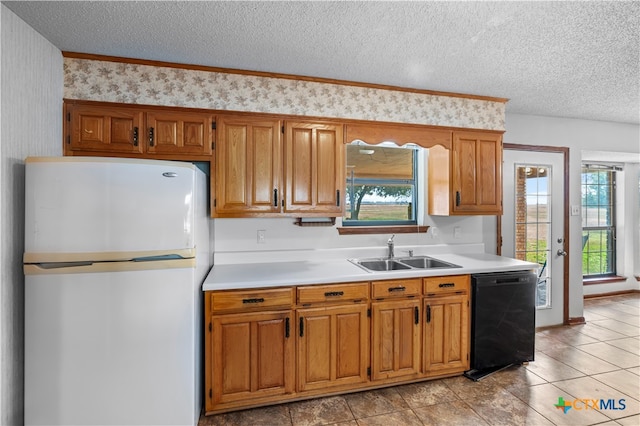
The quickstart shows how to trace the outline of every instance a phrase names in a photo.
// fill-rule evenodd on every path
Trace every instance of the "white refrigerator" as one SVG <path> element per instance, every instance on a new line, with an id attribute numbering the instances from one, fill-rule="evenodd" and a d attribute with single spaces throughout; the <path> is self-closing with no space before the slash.
<path id="1" fill-rule="evenodd" d="M 148 160 L 89 157 L 31 157 L 26 159 L 25 240 L 24 267 L 25 279 L 25 424 L 70 425 L 196 425 L 200 414 L 202 399 L 202 283 L 211 266 L 207 184 L 206 174 L 190 163 Z"/>

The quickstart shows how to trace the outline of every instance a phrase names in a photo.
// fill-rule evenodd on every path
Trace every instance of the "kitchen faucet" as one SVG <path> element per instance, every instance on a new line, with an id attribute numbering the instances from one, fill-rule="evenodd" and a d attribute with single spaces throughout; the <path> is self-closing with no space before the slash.
<path id="1" fill-rule="evenodd" d="M 390 259 L 394 257 L 394 244 L 393 239 L 395 236 L 395 234 L 394 234 L 388 239 L 387 243 L 388 247 L 388 258 Z"/>

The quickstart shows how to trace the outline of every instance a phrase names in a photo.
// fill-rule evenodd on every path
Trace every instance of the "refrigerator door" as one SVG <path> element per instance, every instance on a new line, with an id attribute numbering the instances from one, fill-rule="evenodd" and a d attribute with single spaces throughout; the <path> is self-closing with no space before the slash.
<path id="1" fill-rule="evenodd" d="M 149 160 L 82 157 L 31 157 L 26 160 L 25 239 L 25 257 L 30 262 L 75 260 L 78 253 L 83 260 L 95 252 L 108 256 L 112 253 L 129 253 L 132 258 L 138 253 L 163 253 L 194 249 L 195 203 L 195 173 L 201 173 L 195 166 L 189 163 Z M 46 259 L 49 254 L 56 254 L 52 259 Z"/>
<path id="2" fill-rule="evenodd" d="M 158 269 L 90 273 L 55 270 L 50 274 L 27 274 L 25 280 L 25 425 L 196 425 L 199 419 L 202 397 L 202 308 L 201 280 L 194 276 L 195 268 L 167 267 Z"/>

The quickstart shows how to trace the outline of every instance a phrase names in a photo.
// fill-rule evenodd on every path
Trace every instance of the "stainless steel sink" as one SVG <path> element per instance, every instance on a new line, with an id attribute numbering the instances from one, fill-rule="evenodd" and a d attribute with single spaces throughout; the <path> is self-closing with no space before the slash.
<path id="1" fill-rule="evenodd" d="M 385 259 L 369 259 L 367 260 L 362 260 L 355 263 L 367 269 L 375 271 L 384 271 L 397 270 L 410 269 L 410 266 L 404 264 L 393 260 Z"/>
<path id="2" fill-rule="evenodd" d="M 460 266 L 429 257 L 425 256 L 418 256 L 414 257 L 404 258 L 399 258 L 398 261 L 410 266 L 414 268 L 424 269 L 439 268 L 459 268 Z"/>
<path id="3" fill-rule="evenodd" d="M 413 257 L 393 258 L 378 258 L 356 259 L 349 259 L 349 261 L 362 268 L 368 271 L 389 271 L 398 270 L 421 269 L 446 268 L 460 268 L 460 266 L 429 257 L 430 256 L 411 256 Z"/>

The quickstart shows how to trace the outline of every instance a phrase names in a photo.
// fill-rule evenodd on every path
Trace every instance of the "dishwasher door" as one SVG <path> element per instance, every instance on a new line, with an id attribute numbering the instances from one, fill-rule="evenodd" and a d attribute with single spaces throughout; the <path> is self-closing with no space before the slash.
<path id="1" fill-rule="evenodd" d="M 534 360 L 535 332 L 535 301 L 537 276 L 534 272 L 523 271 L 472 275 L 471 370 L 499 369 L 514 364 L 519 364 Z"/>

